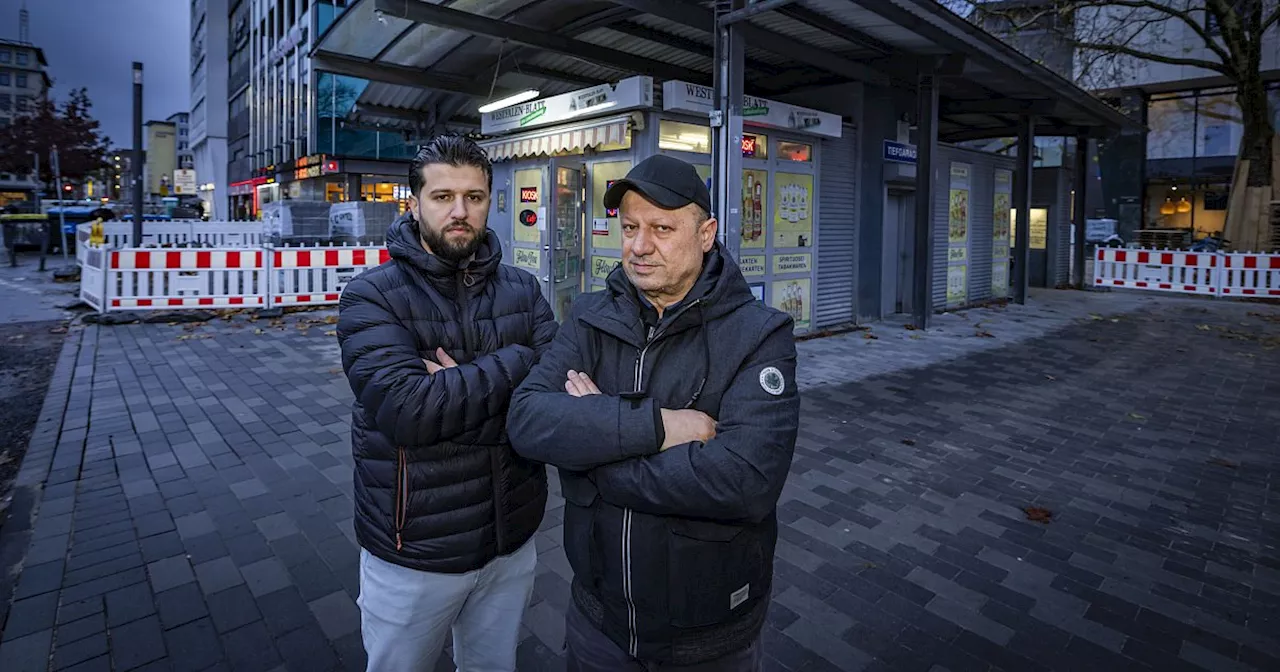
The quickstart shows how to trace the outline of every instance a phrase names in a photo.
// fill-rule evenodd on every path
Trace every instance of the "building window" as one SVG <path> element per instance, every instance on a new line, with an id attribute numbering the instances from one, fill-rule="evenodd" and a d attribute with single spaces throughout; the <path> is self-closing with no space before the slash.
<path id="1" fill-rule="evenodd" d="M 0 50 L 0 63 L 9 63 L 11 58 L 11 53 L 7 50 Z"/>
<path id="2" fill-rule="evenodd" d="M 17 98 L 16 111 L 21 112 L 29 111 L 30 105 L 31 97 L 26 95 L 19 95 Z"/>
<path id="3" fill-rule="evenodd" d="M 741 149 L 743 158 L 759 159 L 762 160 L 768 158 L 768 136 L 744 132 L 741 143 Z"/>
<path id="4" fill-rule="evenodd" d="M 0 128 L 4 128 L 10 125 L 10 119 L 7 117 L 0 117 Z"/>
<path id="5" fill-rule="evenodd" d="M 9 86 L 11 82 L 10 78 L 10 74 L 6 72 L 0 72 L 0 86 Z"/>
<path id="6" fill-rule="evenodd" d="M 24 52 L 16 52 L 16 64 L 20 66 L 28 65 L 29 59 L 28 54 Z"/>
<path id="7" fill-rule="evenodd" d="M 12 98 L 10 94 L 5 93 L 0 95 L 0 111 L 7 112 L 12 109 Z"/>
<path id="8" fill-rule="evenodd" d="M 27 79 L 28 81 L 27 75 L 22 73 L 16 74 L 16 88 L 26 88 L 28 84 Z"/>
<path id="9" fill-rule="evenodd" d="M 791 142 L 780 140 L 778 144 L 779 159 L 790 161 L 805 162 L 812 162 L 812 148 L 811 144 Z"/>

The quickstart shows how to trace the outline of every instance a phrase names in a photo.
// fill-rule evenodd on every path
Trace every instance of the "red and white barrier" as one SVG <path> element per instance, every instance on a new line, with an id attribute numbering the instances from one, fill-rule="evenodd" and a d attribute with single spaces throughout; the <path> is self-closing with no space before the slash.
<path id="1" fill-rule="evenodd" d="M 274 307 L 335 304 L 351 278 L 390 259 L 385 247 L 344 247 L 280 248 L 272 246 L 211 249 L 165 249 L 143 248 L 112 249 L 108 247 L 85 245 L 81 268 L 81 298 L 99 311 L 198 308 Z"/>
<path id="2" fill-rule="evenodd" d="M 337 303 L 343 289 L 352 278 L 370 268 L 375 267 L 389 260 L 389 254 L 385 247 L 338 247 L 334 248 L 273 248 L 270 280 L 269 305 L 273 307 L 295 305 L 317 305 Z"/>
<path id="3" fill-rule="evenodd" d="M 143 226 L 142 246 L 172 246 L 190 244 L 209 245 L 215 247 L 242 248 L 260 246 L 265 242 L 263 223 L 259 221 L 249 222 L 237 221 L 217 222 L 195 221 L 144 221 Z M 132 222 L 118 221 L 103 222 L 103 246 L 122 250 L 132 245 Z M 77 226 L 77 260 L 82 266 L 85 262 L 84 250 L 91 246 L 92 223 L 84 223 Z"/>
<path id="4" fill-rule="evenodd" d="M 1280 255 L 1269 254 L 1236 253 L 1224 255 L 1224 263 L 1221 273 L 1221 293 L 1225 296 L 1247 296 L 1280 297 Z"/>
<path id="5" fill-rule="evenodd" d="M 1111 248 L 1098 248 L 1095 255 L 1094 284 L 1100 286 L 1136 288 L 1184 293 L 1216 295 L 1218 291 L 1218 268 L 1220 263 L 1219 254 L 1178 251 L 1166 251 Z"/>
<path id="6" fill-rule="evenodd" d="M 106 302 L 109 310 L 176 308 L 243 307 L 263 307 L 266 300 L 266 279 L 265 254 L 263 250 L 247 248 L 214 250 L 109 250 L 109 273 L 106 279 Z"/>
<path id="7" fill-rule="evenodd" d="M 1094 284 L 1099 287 L 1117 287 L 1230 297 L 1245 296 L 1280 297 L 1280 254 L 1228 252 L 1211 253 L 1186 251 L 1098 248 L 1095 255 Z"/>

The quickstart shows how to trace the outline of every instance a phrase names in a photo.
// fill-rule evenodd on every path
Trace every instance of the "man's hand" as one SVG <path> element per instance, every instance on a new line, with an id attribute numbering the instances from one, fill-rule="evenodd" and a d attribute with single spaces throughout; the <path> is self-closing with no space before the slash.
<path id="1" fill-rule="evenodd" d="M 456 362 L 441 348 L 437 348 L 436 352 L 436 356 L 440 363 L 438 364 L 428 359 L 423 358 L 423 362 L 431 375 L 447 368 L 452 368 L 458 366 Z"/>
<path id="2" fill-rule="evenodd" d="M 665 435 L 665 439 L 659 451 L 664 451 L 674 446 L 696 441 L 705 443 L 713 438 L 716 433 L 716 421 L 703 412 L 691 409 L 673 410 L 663 408 L 661 414 Z"/>
<path id="3" fill-rule="evenodd" d="M 585 373 L 569 370 L 565 386 L 566 392 L 575 397 L 581 397 L 591 395 L 599 395 L 601 392 L 594 382 Z"/>

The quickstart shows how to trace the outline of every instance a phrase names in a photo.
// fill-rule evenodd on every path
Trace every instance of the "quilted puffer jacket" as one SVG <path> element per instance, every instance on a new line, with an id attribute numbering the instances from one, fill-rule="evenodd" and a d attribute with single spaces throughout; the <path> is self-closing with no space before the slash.
<path id="1" fill-rule="evenodd" d="M 532 274 L 501 263 L 502 249 L 490 231 L 471 262 L 458 266 L 429 253 L 420 245 L 417 224 L 406 215 L 387 232 L 390 261 L 351 280 L 341 295 L 337 333 L 344 369 L 355 397 L 352 415 L 352 445 L 354 457 L 355 526 L 359 543 L 372 554 L 394 564 L 429 572 L 460 573 L 480 568 L 495 557 L 512 553 L 529 540 L 541 524 L 547 493 L 545 466 L 515 455 L 508 441 L 505 418 L 511 396 L 558 330 L 552 311 Z M 422 358 L 434 359 L 440 346 L 459 364 L 431 375 Z"/>

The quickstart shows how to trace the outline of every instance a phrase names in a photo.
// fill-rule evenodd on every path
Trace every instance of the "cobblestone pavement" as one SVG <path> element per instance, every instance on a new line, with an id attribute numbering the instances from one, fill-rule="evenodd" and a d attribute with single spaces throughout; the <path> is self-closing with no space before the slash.
<path id="1" fill-rule="evenodd" d="M 1272 307 L 1130 294 L 1038 293 L 1033 304 L 944 316 L 925 334 L 892 324 L 801 343 L 804 429 L 782 501 L 773 606 L 764 638 L 770 669 L 805 670 L 1280 670 L 1280 529 L 1276 516 L 1280 405 L 1280 311 Z M 0 670 L 362 670 L 347 419 L 350 393 L 340 373 L 329 313 L 304 313 L 273 321 L 236 318 L 191 328 L 162 324 L 78 328 L 69 335 L 0 540 L 0 559 L 24 558 L 0 641 Z M 520 670 L 564 669 L 560 656 L 570 573 L 561 545 L 561 499 L 553 496 L 539 536 L 540 566 L 520 653 Z"/>
<path id="2" fill-rule="evenodd" d="M 60 307 L 78 299 L 79 284 L 75 283 L 57 283 L 53 281 L 53 271 L 66 266 L 58 255 L 46 258 L 46 272 L 38 271 L 39 256 L 34 254 L 19 254 L 19 266 L 11 267 L 6 253 L 0 253 L 0 323 L 48 321 L 70 318 L 71 314 Z"/>

